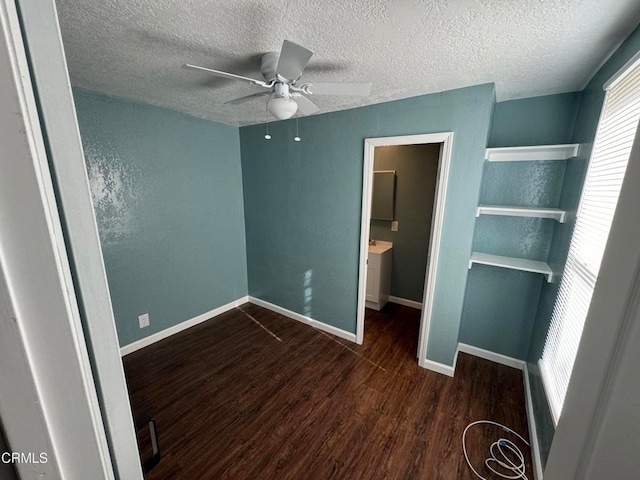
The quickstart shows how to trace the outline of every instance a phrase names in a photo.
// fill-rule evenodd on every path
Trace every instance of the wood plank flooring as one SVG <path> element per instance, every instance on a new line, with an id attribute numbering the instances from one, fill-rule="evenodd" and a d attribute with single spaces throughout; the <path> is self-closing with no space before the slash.
<path id="1" fill-rule="evenodd" d="M 528 438 L 522 375 L 520 371 L 464 354 L 459 356 L 455 379 L 417 367 L 416 354 L 420 311 L 389 303 L 381 312 L 367 311 L 364 345 L 359 346 L 251 304 L 247 304 L 125 357 L 124 362 L 134 417 L 148 413 L 156 420 L 162 457 L 160 464 L 147 475 L 147 479 L 367 479 L 420 479 L 433 480 L 476 479 L 464 460 L 460 439 L 465 426 L 475 420 L 488 419 L 505 424 Z M 496 427 L 477 427 L 468 434 L 469 455 L 480 472 L 486 472 L 484 463 L 490 444 L 500 436 L 512 437 Z M 527 474 L 533 479 L 529 449 L 521 446 L 527 457 Z M 141 450 L 148 450 L 141 439 Z"/>

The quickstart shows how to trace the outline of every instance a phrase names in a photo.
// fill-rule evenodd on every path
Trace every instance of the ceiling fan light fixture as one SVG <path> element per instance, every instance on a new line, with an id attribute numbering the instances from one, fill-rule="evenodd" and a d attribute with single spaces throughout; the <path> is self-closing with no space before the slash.
<path id="1" fill-rule="evenodd" d="M 298 106 L 296 102 L 290 98 L 283 96 L 279 96 L 274 93 L 270 97 L 267 104 L 267 107 L 270 113 L 280 120 L 290 118 L 297 112 Z"/>
<path id="2" fill-rule="evenodd" d="M 296 115 L 309 116 L 321 109 L 304 95 L 320 95 L 368 96 L 371 89 L 371 83 L 336 83 L 328 82 L 298 83 L 313 53 L 304 47 L 285 39 L 279 52 L 269 52 L 262 55 L 260 60 L 262 80 L 252 78 L 223 71 L 191 64 L 184 64 L 183 68 L 213 75 L 219 77 L 246 82 L 267 89 L 225 102 L 225 104 L 238 105 L 263 96 L 269 96 L 265 106 L 269 112 L 279 120 L 289 119 Z M 268 130 L 264 139 L 270 139 Z M 299 141 L 300 137 L 296 136 L 294 140 Z"/>

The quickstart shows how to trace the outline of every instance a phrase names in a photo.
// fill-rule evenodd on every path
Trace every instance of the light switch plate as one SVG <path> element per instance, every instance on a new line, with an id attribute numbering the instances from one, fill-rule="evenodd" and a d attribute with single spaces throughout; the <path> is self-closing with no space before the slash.
<path id="1" fill-rule="evenodd" d="M 391 224 L 391 231 L 397 232 L 398 230 L 398 221 L 392 221 Z"/>

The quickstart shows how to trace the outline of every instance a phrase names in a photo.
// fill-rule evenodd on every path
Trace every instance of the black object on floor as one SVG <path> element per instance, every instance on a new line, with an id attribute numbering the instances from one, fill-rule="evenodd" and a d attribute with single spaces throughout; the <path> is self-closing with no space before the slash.
<path id="1" fill-rule="evenodd" d="M 158 441 L 155 421 L 149 415 L 144 415 L 136 421 L 136 431 L 137 433 L 141 431 L 146 427 L 148 427 L 152 450 L 152 457 L 142 463 L 143 472 L 147 473 L 153 469 L 159 462 L 161 458 Z"/>

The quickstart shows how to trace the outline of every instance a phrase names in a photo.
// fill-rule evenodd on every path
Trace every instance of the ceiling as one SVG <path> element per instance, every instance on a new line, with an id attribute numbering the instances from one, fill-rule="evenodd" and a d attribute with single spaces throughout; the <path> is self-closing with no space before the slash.
<path id="1" fill-rule="evenodd" d="M 264 97 L 239 105 L 223 105 L 226 101 L 261 90 L 247 83 L 210 76 L 180 68 L 183 63 L 191 63 L 260 79 L 259 59 L 263 52 L 279 50 L 284 39 L 292 40 L 315 52 L 301 79 L 305 82 L 321 81 L 372 82 L 372 92 L 368 98 L 315 96 L 311 100 L 327 112 L 495 81 L 498 101 L 580 90 L 593 73 L 640 21 L 640 2 L 634 0 L 222 0 L 56 0 L 72 85 L 171 109 L 237 126 L 274 120 L 266 111 Z"/>

